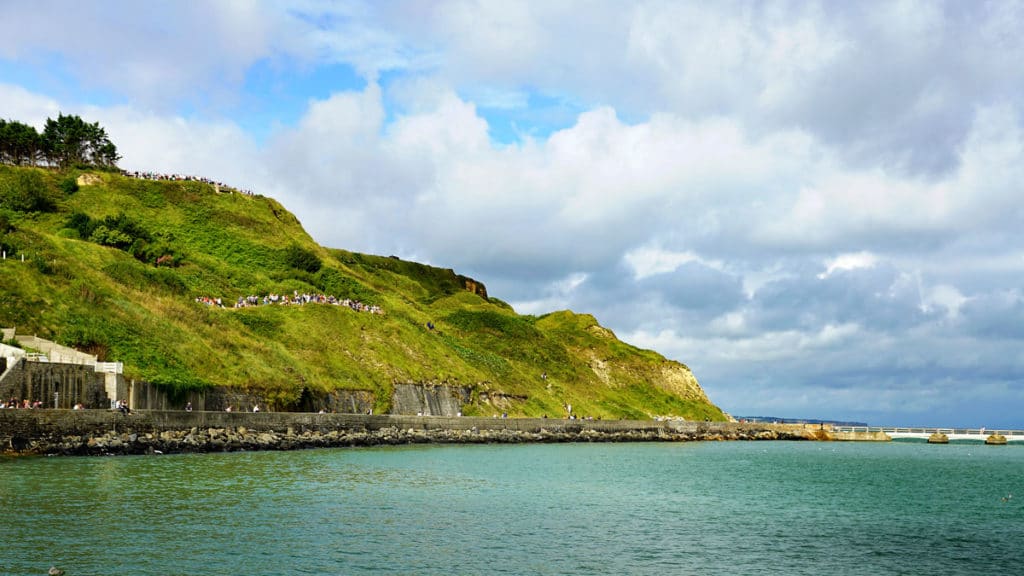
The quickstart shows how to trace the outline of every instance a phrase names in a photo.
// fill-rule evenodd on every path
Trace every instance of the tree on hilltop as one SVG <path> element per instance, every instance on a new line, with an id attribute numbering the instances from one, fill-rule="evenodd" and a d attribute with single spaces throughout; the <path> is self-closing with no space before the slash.
<path id="1" fill-rule="evenodd" d="M 17 121 L 7 121 L 0 119 L 0 162 L 17 165 L 35 165 L 40 158 L 42 150 L 42 142 L 41 137 L 34 127 Z"/>
<path id="2" fill-rule="evenodd" d="M 105 130 L 97 122 L 91 124 L 84 121 L 79 116 L 59 114 L 57 119 L 48 118 L 41 137 L 43 150 L 49 162 L 65 168 L 77 165 L 92 165 L 104 167 L 114 167 L 120 158 L 115 145 L 110 141 Z"/>
<path id="3" fill-rule="evenodd" d="M 41 135 L 33 126 L 12 120 L 0 120 L 0 163 L 34 166 L 40 164 L 69 168 L 75 166 L 94 166 L 108 168 L 115 167 L 120 157 L 115 146 L 110 140 L 105 130 L 97 123 L 87 123 L 78 116 L 59 114 L 57 119 L 48 118 Z"/>

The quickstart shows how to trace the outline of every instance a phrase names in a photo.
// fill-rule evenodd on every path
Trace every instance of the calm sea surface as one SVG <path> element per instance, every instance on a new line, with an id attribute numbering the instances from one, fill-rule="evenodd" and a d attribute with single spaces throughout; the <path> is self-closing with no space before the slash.
<path id="1" fill-rule="evenodd" d="M 726 443 L 437 446 L 140 457 L 0 459 L 0 574 L 44 575 L 52 564 L 65 569 L 68 575 L 497 574 L 938 574 L 1003 575 L 1024 574 L 1024 445 L 986 446 L 980 444 L 733 442 Z"/>

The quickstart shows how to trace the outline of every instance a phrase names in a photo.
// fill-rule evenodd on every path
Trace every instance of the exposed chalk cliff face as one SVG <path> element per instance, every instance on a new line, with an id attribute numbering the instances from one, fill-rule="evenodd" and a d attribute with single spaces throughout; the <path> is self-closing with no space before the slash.
<path id="1" fill-rule="evenodd" d="M 460 275 L 457 277 L 464 282 L 465 290 L 478 295 L 485 299 L 488 298 L 486 287 L 483 283 L 468 277 Z"/>
<path id="2" fill-rule="evenodd" d="M 676 362 L 669 361 L 662 365 L 660 377 L 652 381 L 654 385 L 668 392 L 690 399 L 710 403 L 703 389 L 689 368 Z"/>
<path id="3" fill-rule="evenodd" d="M 589 366 L 596 376 L 606 385 L 613 386 L 622 379 L 617 377 L 618 374 L 628 374 L 634 379 L 638 377 L 666 392 L 688 400 L 710 403 L 709 399 L 696 378 L 687 366 L 667 359 L 658 365 L 629 363 L 618 362 L 613 359 L 603 359 L 595 353 L 591 352 L 588 359 Z"/>

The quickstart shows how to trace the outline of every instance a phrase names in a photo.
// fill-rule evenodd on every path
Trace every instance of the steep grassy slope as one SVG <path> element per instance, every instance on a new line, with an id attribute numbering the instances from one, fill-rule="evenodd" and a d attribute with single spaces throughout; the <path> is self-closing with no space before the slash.
<path id="1" fill-rule="evenodd" d="M 178 390 L 220 385 L 261 392 L 280 410 L 296 403 L 305 389 L 322 392 L 345 388 L 373 391 L 380 410 L 388 409 L 393 384 L 439 382 L 469 386 L 473 392 L 468 414 L 563 415 L 567 403 L 578 413 L 608 418 L 670 415 L 721 420 L 723 413 L 709 402 L 686 366 L 620 342 L 591 316 L 560 312 L 538 317 L 519 315 L 495 297 L 488 299 L 482 285 L 451 271 L 386 257 L 322 248 L 310 238 L 293 215 L 271 198 L 216 192 L 212 186 L 195 182 L 148 182 L 100 172 L 87 174 L 88 184 L 74 191 L 73 181 L 82 174 L 0 166 L 0 243 L 9 255 L 0 265 L 0 324 L 98 354 L 103 359 L 124 361 L 127 376 Z M 329 305 L 229 307 L 240 296 L 296 292 L 334 295 L 381 307 L 383 315 Z M 229 308 L 210 307 L 194 299 L 219 296 Z M 153 264 L 159 256 L 171 256 L 173 266 Z"/>

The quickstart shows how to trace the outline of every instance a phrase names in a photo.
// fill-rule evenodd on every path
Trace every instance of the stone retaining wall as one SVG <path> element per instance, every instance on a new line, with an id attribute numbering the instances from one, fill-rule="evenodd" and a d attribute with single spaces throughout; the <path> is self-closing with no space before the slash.
<path id="1" fill-rule="evenodd" d="M 271 406 L 266 397 L 257 392 L 219 386 L 177 393 L 148 382 L 125 379 L 121 374 L 95 373 L 91 365 L 55 362 L 28 362 L 24 359 L 4 358 L 0 360 L 0 398 L 42 400 L 48 408 L 53 406 L 54 392 L 58 393 L 58 408 L 69 408 L 80 401 L 88 408 L 105 408 L 118 399 L 125 400 L 135 410 L 182 410 L 189 403 L 197 410 L 219 411 L 231 406 L 235 411 L 250 412 L 257 404 L 264 411 L 269 409 L 316 412 L 321 410 L 364 414 L 376 408 L 377 398 L 372 390 L 352 390 L 344 389 L 327 392 L 305 389 L 297 402 L 284 406 Z M 400 415 L 456 416 L 471 399 L 469 387 L 430 382 L 424 383 L 395 383 L 390 413 Z"/>
<path id="2" fill-rule="evenodd" d="M 95 372 L 92 366 L 61 363 L 31 362 L 21 358 L 8 370 L 0 381 L 0 398 L 40 400 L 49 408 L 54 407 L 54 393 L 57 393 L 57 408 L 71 408 L 77 403 L 82 403 L 88 408 L 104 408 L 110 406 L 105 387 L 105 376 Z"/>
<path id="3" fill-rule="evenodd" d="M 423 443 L 613 442 L 636 441 L 757 440 L 817 440 L 815 430 L 799 425 L 739 423 L 713 423 L 670 421 L 591 421 L 544 419 L 508 419 L 305 413 L 247 413 L 159 411 L 137 412 L 128 415 L 102 410 L 73 411 L 65 410 L 0 410 L 0 450 L 15 454 L 55 454 L 80 455 L 234 451 L 239 450 L 275 450 L 320 447 Z"/>

